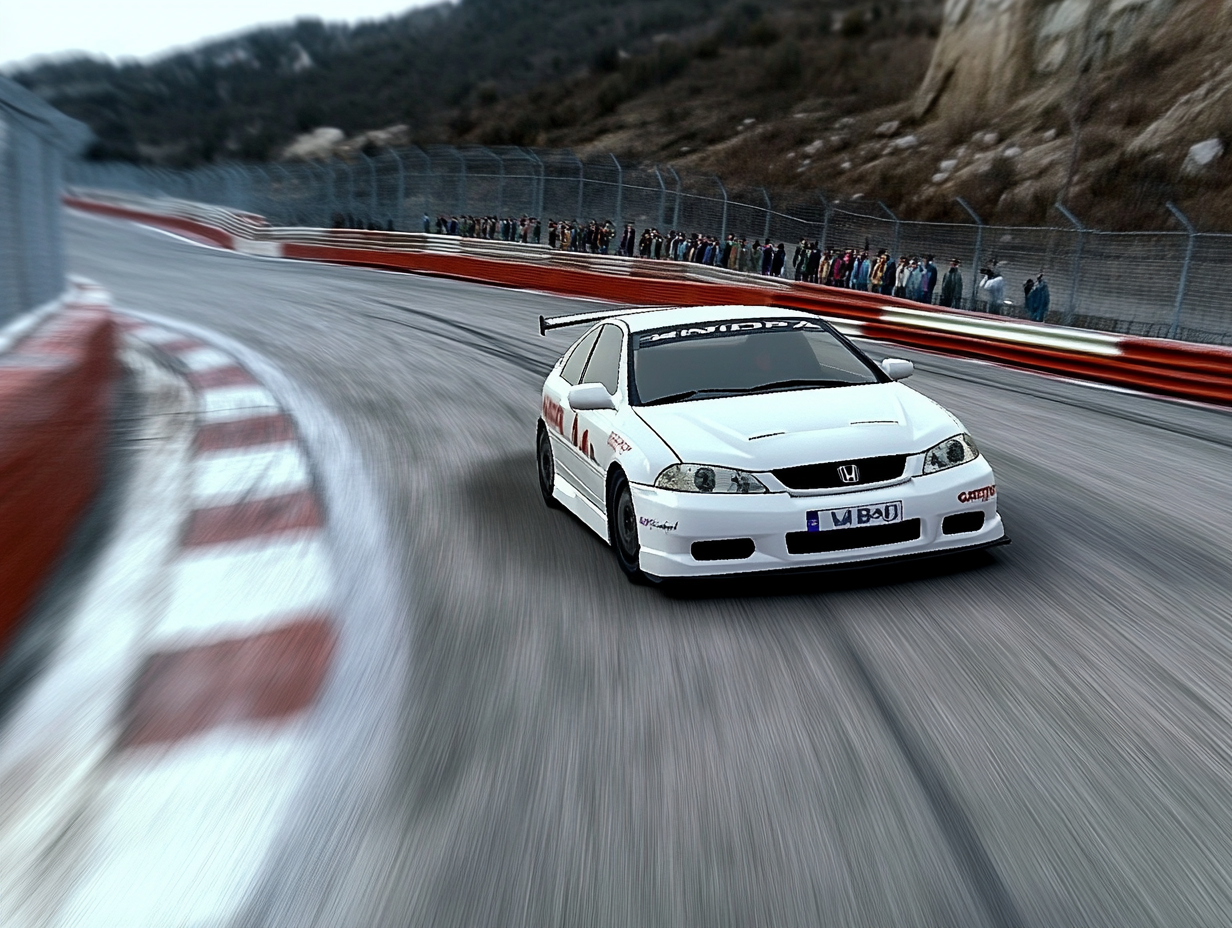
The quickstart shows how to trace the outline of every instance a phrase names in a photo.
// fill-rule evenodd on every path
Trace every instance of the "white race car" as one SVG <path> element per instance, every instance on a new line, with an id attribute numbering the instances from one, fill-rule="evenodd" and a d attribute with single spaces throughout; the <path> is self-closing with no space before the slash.
<path id="1" fill-rule="evenodd" d="M 597 312 L 540 320 L 540 330 L 592 323 L 546 377 L 537 432 L 537 463 L 541 491 L 548 506 L 562 505 L 613 546 L 625 575 L 653 580 L 832 565 L 983 547 L 1005 542 L 992 469 L 958 419 L 939 405 L 898 382 L 913 372 L 912 362 L 889 358 L 878 365 L 818 315 L 774 307 L 731 306 Z"/>

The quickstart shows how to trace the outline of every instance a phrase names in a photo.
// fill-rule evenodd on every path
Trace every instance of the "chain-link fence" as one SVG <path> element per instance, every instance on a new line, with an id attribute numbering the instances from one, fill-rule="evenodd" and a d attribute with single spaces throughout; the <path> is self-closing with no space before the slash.
<path id="1" fill-rule="evenodd" d="M 1079 220 L 1058 209 L 1056 227 L 985 226 L 967 206 L 970 223 L 926 223 L 899 219 L 881 204 L 850 200 L 840 207 L 822 198 L 774 199 L 765 188 L 728 190 L 717 176 L 679 175 L 673 168 L 623 164 L 611 155 L 580 157 L 569 151 L 432 146 L 364 153 L 322 162 L 214 166 L 184 171 L 111 163 L 77 162 L 71 165 L 70 181 L 80 186 L 177 197 L 261 213 L 273 224 L 436 232 L 438 217 L 538 217 L 542 222 L 612 223 L 618 237 L 625 223 L 666 234 L 671 230 L 726 240 L 725 236 L 787 244 L 787 275 L 792 275 L 791 251 L 802 238 L 820 243 L 821 248 L 887 251 L 891 257 L 934 255 L 943 274 L 951 258 L 961 260 L 965 308 L 989 309 L 987 292 L 978 289 L 979 268 L 994 266 L 1006 281 L 1004 315 L 1026 316 L 1023 282 L 1043 273 L 1051 291 L 1048 321 L 1133 334 L 1232 344 L 1232 306 L 1224 279 L 1232 253 L 1232 234 L 1196 234 L 1177 210 L 1179 232 L 1111 233 L 1083 228 Z"/>
<path id="2" fill-rule="evenodd" d="M 61 170 L 65 153 L 75 154 L 90 136 L 86 127 L 62 115 L 11 80 L 0 77 L 0 327 L 21 313 L 54 300 L 64 289 L 64 265 L 60 226 Z"/>

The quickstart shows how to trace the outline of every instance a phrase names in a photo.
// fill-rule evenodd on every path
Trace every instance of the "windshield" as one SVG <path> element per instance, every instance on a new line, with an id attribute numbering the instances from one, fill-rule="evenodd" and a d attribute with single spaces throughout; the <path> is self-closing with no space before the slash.
<path id="1" fill-rule="evenodd" d="M 633 379 L 639 404 L 650 405 L 701 398 L 876 383 L 881 380 L 872 364 L 855 352 L 822 322 L 784 318 L 737 320 L 637 333 L 633 338 Z"/>

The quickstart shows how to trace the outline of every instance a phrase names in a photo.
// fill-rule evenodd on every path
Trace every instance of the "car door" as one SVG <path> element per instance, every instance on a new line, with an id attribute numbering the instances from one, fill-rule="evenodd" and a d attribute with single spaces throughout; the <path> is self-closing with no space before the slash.
<path id="1" fill-rule="evenodd" d="M 575 417 L 568 403 L 568 389 L 580 382 L 593 349 L 603 326 L 596 326 L 584 335 L 565 356 L 565 360 L 558 373 L 550 375 L 545 386 L 542 413 L 552 442 L 556 465 L 564 479 L 580 492 L 584 492 L 586 477 L 583 467 L 585 461 L 577 452 L 573 428 Z"/>
<path id="2" fill-rule="evenodd" d="M 609 442 L 618 410 L 598 409 L 573 412 L 569 426 L 569 437 L 578 461 L 578 475 L 582 483 L 580 487 L 591 501 L 601 509 L 606 509 L 606 470 L 615 454 Z M 623 330 L 619 325 L 609 323 L 602 326 L 579 384 L 600 383 L 612 397 L 618 409 L 623 405 L 622 372 L 624 368 L 625 335 Z"/>

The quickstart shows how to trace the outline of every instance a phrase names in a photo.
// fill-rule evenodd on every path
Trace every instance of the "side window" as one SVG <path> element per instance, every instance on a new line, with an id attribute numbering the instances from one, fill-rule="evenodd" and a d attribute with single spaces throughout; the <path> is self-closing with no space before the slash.
<path id="1" fill-rule="evenodd" d="M 575 346 L 562 368 L 560 376 L 571 386 L 577 385 L 595 342 L 599 335 L 601 329 L 597 328 L 586 334 Z"/>
<path id="2" fill-rule="evenodd" d="M 619 380 L 619 369 L 623 337 L 622 331 L 618 326 L 609 324 L 602 327 L 598 341 L 592 353 L 583 378 L 582 383 L 601 383 L 609 393 L 614 395 L 617 391 Z"/>

